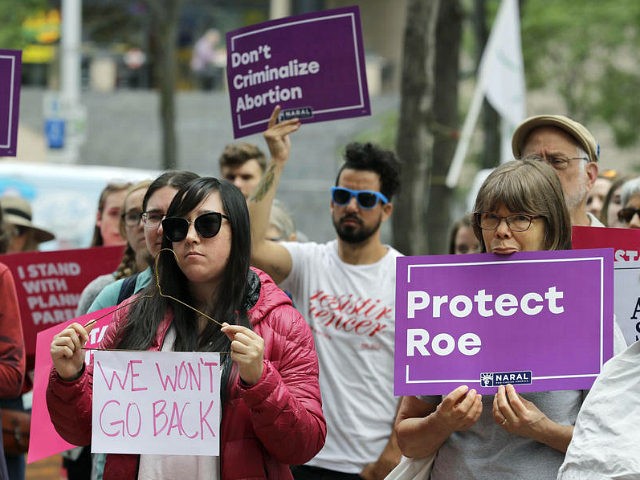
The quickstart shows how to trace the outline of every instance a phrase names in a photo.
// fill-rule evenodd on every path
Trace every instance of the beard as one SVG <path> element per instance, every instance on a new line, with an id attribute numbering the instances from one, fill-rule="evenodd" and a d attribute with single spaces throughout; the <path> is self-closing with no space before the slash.
<path id="1" fill-rule="evenodd" d="M 363 242 L 368 239 L 378 231 L 382 221 L 380 216 L 375 225 L 367 228 L 361 218 L 356 215 L 348 214 L 337 220 L 334 217 L 333 222 L 334 227 L 339 238 L 343 241 L 350 244 L 358 244 Z M 344 226 L 344 220 L 350 220 L 356 223 L 356 226 L 352 223 Z"/>
<path id="2" fill-rule="evenodd" d="M 574 212 L 577 208 L 581 206 L 583 202 L 586 198 L 589 192 L 588 182 L 588 178 L 585 172 L 581 178 L 579 183 L 573 191 L 565 193 L 565 202 L 570 213 Z"/>

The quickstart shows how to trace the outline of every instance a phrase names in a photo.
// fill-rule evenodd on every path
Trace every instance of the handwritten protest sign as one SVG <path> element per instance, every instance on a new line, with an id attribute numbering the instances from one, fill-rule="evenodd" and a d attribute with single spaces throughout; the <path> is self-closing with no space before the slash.
<path id="1" fill-rule="evenodd" d="M 123 247 L 117 247 L 101 247 L 86 249 L 20 253 L 0 256 L 0 261 L 9 267 L 15 280 L 20 309 L 27 355 L 32 357 L 35 353 L 37 332 L 75 317 L 79 297 L 86 285 L 98 276 L 115 271 L 122 257 Z"/>
<path id="2" fill-rule="evenodd" d="M 35 356 L 35 367 L 32 408 L 31 423 L 31 429 L 38 434 L 31 435 L 27 461 L 31 463 L 74 447 L 59 436 L 50 419 L 46 403 L 46 390 L 51 369 L 53 365 L 50 354 L 50 346 L 54 336 L 59 333 L 74 321 L 84 325 L 91 320 L 98 319 L 89 335 L 89 339 L 86 345 L 87 348 L 97 348 L 104 335 L 111 320 L 116 307 L 110 307 L 62 323 L 38 332 L 37 336 Z M 87 364 L 92 361 L 93 351 L 87 349 L 85 360 Z"/>
<path id="3" fill-rule="evenodd" d="M 445 255 L 421 257 L 401 257 L 397 261 L 396 310 L 395 395 L 446 394 L 461 384 L 466 384 L 482 393 L 495 393 L 496 387 L 507 383 L 516 384 L 520 392 L 589 388 L 613 350 L 613 313 L 612 302 L 613 260 L 610 248 L 598 250 L 527 252 L 504 256 L 488 254 L 472 255 Z"/>
<path id="4" fill-rule="evenodd" d="M 14 50 L 0 50 L 0 156 L 16 156 L 17 152 L 17 136 L 19 113 L 20 96 L 22 52 Z"/>
<path id="5" fill-rule="evenodd" d="M 614 251 L 614 311 L 616 319 L 628 345 L 640 340 L 640 229 L 630 228 L 613 228 L 579 227 L 572 227 L 572 244 L 574 249 L 612 247 Z"/>
<path id="6" fill-rule="evenodd" d="M 281 118 L 299 118 L 304 122 L 316 122 L 367 115 L 371 113 L 368 92 L 359 11 L 357 7 L 348 7 L 275 20 L 229 32 L 226 37 L 227 51 L 227 75 L 234 134 L 236 138 L 265 130 L 270 116 L 276 104 L 282 106 Z"/>
<path id="7" fill-rule="evenodd" d="M 220 362 L 219 353 L 205 352 L 146 352 L 124 351 L 97 351 L 94 360 L 92 452 L 219 456 L 220 394 Z"/>

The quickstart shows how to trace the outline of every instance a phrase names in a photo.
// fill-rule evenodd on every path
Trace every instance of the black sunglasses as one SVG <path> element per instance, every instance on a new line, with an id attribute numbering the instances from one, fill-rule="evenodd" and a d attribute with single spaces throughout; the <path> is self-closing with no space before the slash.
<path id="1" fill-rule="evenodd" d="M 175 243 L 183 241 L 187 236 L 190 224 L 193 223 L 196 231 L 202 238 L 211 238 L 217 235 L 221 228 L 222 218 L 229 219 L 227 216 L 217 212 L 210 212 L 198 216 L 194 221 L 190 221 L 184 218 L 178 217 L 168 217 L 162 220 L 163 235 L 170 241 Z"/>
<path id="2" fill-rule="evenodd" d="M 618 211 L 618 218 L 621 222 L 630 223 L 633 218 L 636 214 L 640 215 L 640 209 L 636 209 L 632 207 L 627 207 Z"/>

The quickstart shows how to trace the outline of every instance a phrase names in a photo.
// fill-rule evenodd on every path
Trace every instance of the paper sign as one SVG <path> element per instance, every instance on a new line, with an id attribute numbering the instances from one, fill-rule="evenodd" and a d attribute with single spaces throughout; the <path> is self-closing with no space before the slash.
<path id="1" fill-rule="evenodd" d="M 148 352 L 126 351 L 97 351 L 94 358 L 92 452 L 176 455 L 219 455 L 220 401 L 220 362 L 219 353 L 207 352 Z"/>
<path id="2" fill-rule="evenodd" d="M 495 393 L 499 385 L 514 384 L 520 392 L 589 389 L 604 364 L 613 354 L 613 307 L 612 303 L 613 263 L 611 249 L 594 250 L 527 252 L 504 256 L 490 254 L 401 257 L 397 260 L 396 308 L 395 395 L 447 394 L 463 383 L 485 395 Z"/>
<path id="3" fill-rule="evenodd" d="M 631 262 L 640 260 L 640 229 L 630 228 L 608 228 L 596 227 L 574 226 L 572 229 L 572 249 L 614 248 L 614 262 Z"/>
<path id="4" fill-rule="evenodd" d="M 572 244 L 574 249 L 589 248 L 612 248 L 614 252 L 615 271 L 614 282 L 614 309 L 615 317 L 628 345 L 637 341 L 640 337 L 640 319 L 637 315 L 640 311 L 640 229 L 630 228 L 611 228 L 583 227 L 573 226 L 572 231 Z"/>
<path id="5" fill-rule="evenodd" d="M 20 97 L 21 75 L 21 66 L 22 52 L 14 50 L 0 50 L 0 156 L 16 156 L 17 150 L 17 136 L 19 113 Z"/>
<path id="6" fill-rule="evenodd" d="M 226 37 L 227 51 L 227 75 L 234 134 L 235 138 L 264 131 L 275 105 L 282 105 L 281 118 L 300 118 L 302 122 L 316 122 L 367 115 L 371 114 L 368 92 L 359 10 L 354 6 L 275 20 L 229 32 Z"/>
<path id="7" fill-rule="evenodd" d="M 634 343 L 640 339 L 640 262 L 615 262 L 614 292 L 614 311 L 616 316 L 616 320 L 623 334 L 628 345 Z"/>
<path id="8" fill-rule="evenodd" d="M 14 277 L 19 303 L 27 356 L 33 357 L 36 346 L 36 336 L 38 332 L 51 326 L 75 318 L 79 297 L 86 285 L 97 277 L 115 271 L 122 258 L 123 246 L 115 247 L 100 247 L 85 249 L 44 252 L 33 252 L 4 255 L 0 257 L 0 261 L 9 267 Z"/>
<path id="9" fill-rule="evenodd" d="M 85 347 L 90 348 L 97 348 L 111 322 L 116 307 L 114 306 L 85 315 L 62 323 L 41 331 L 37 335 L 35 359 L 35 370 L 31 422 L 31 429 L 38 434 L 31 435 L 27 461 L 31 463 L 69 449 L 75 447 L 61 438 L 56 431 L 50 419 L 46 403 L 46 392 L 50 372 L 53 365 L 50 353 L 50 346 L 54 336 L 75 321 L 83 325 L 93 319 L 98 319 L 89 335 L 89 339 Z M 87 364 L 92 361 L 93 351 L 88 349 L 84 360 Z"/>

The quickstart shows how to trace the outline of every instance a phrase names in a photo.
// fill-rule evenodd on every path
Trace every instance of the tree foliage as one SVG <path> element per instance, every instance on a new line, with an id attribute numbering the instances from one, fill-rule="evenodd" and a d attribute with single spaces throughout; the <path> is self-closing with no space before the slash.
<path id="1" fill-rule="evenodd" d="M 622 148 L 638 141 L 640 133 L 636 127 L 640 118 L 640 104 L 632 100 L 640 81 L 640 2 L 633 0 L 604 1 L 600 0 L 567 0 L 551 2 L 544 0 L 524 0 L 522 4 L 522 39 L 527 83 L 529 90 L 543 88 L 557 90 L 567 104 L 567 114 L 585 123 L 595 120 L 603 120 L 612 128 L 617 144 Z"/>
<path id="2" fill-rule="evenodd" d="M 31 15 L 40 10 L 45 10 L 48 6 L 48 0 L 20 0 L 18 1 L 0 1 L 0 19 L 2 26 L 0 30 L 0 48 L 7 49 L 23 49 L 29 41 L 24 32 L 22 25 L 26 18 Z"/>

